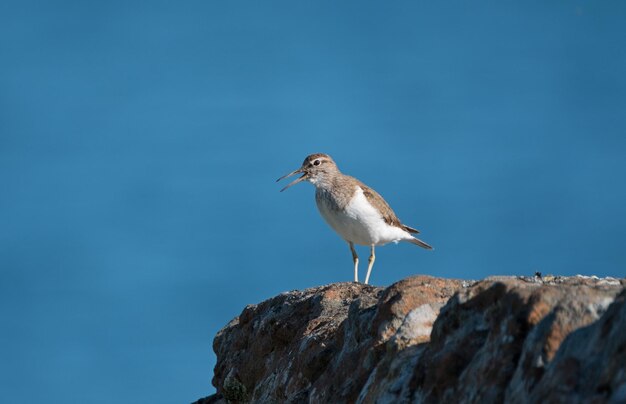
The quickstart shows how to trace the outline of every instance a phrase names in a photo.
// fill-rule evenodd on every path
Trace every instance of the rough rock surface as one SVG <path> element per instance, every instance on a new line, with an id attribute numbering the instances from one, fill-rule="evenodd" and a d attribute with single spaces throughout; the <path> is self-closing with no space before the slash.
<path id="1" fill-rule="evenodd" d="M 310 403 L 489 402 L 531 403 L 535 402 L 602 403 L 626 403 L 626 279 L 584 277 L 494 277 L 478 282 L 415 276 L 396 283 L 385 289 L 354 283 L 340 283 L 299 291 L 287 292 L 256 305 L 250 305 L 216 335 L 213 346 L 218 357 L 213 382 L 218 392 L 196 403 L 241 402 Z"/>

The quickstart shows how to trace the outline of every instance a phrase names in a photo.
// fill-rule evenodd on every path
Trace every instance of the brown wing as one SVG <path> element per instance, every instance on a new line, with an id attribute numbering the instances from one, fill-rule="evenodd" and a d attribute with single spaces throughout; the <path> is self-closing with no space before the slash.
<path id="1" fill-rule="evenodd" d="M 376 191 L 362 183 L 360 183 L 361 188 L 363 189 L 363 193 L 370 203 L 380 211 L 385 222 L 390 225 L 402 228 L 408 232 L 415 234 L 420 232 L 416 229 L 412 228 L 401 223 L 399 219 L 395 213 L 384 199 Z"/>
<path id="2" fill-rule="evenodd" d="M 402 227 L 407 231 L 410 233 L 416 234 L 420 233 L 420 231 L 416 229 L 415 229 L 403 224 Z"/>
<path id="3" fill-rule="evenodd" d="M 361 183 L 361 187 L 363 190 L 364 195 L 367 199 L 376 209 L 380 211 L 382 216 L 386 223 L 395 226 L 401 226 L 401 222 L 397 217 L 394 212 L 385 200 L 374 190 Z"/>

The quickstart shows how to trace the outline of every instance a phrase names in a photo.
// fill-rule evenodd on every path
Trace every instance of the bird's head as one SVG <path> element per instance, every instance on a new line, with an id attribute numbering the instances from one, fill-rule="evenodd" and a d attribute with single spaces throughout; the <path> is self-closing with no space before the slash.
<path id="1" fill-rule="evenodd" d="M 277 182 L 285 178 L 301 173 L 304 174 L 281 189 L 281 192 L 290 187 L 302 181 L 309 181 L 315 185 L 326 180 L 331 175 L 338 172 L 337 166 L 331 157 L 328 155 L 320 153 L 316 153 L 306 157 L 300 168 L 290 173 L 279 178 Z"/>

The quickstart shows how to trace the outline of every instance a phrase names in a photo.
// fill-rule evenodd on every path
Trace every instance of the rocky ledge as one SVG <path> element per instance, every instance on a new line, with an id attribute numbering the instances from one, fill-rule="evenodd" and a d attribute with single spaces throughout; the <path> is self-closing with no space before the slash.
<path id="1" fill-rule="evenodd" d="M 626 403 L 626 279 L 586 277 L 493 277 L 477 282 L 414 276 L 383 288 L 354 283 L 341 283 L 284 293 L 256 305 L 250 305 L 216 335 L 213 346 L 218 357 L 213 382 L 218 392 L 196 403 L 249 402 L 276 403 L 350 403 L 354 402 L 399 403 L 409 402 L 606 403 Z"/>

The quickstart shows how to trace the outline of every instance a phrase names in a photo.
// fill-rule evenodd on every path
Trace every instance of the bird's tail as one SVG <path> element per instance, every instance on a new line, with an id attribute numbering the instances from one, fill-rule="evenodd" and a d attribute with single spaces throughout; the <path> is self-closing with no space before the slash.
<path id="1" fill-rule="evenodd" d="M 431 250 L 433 249 L 433 247 L 419 239 L 412 237 L 412 238 L 405 240 L 426 249 Z"/>

